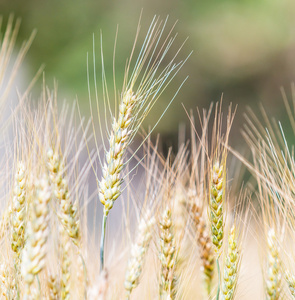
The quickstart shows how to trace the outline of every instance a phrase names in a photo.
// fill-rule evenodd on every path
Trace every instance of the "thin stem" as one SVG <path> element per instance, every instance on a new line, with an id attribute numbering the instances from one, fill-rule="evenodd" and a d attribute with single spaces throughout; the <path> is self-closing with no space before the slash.
<path id="1" fill-rule="evenodd" d="M 41 294 L 41 286 L 39 276 L 39 274 L 36 275 L 37 282 L 39 293 L 40 296 Z"/>
<path id="2" fill-rule="evenodd" d="M 100 271 L 101 273 L 104 268 L 104 252 L 105 236 L 105 232 L 107 216 L 104 212 L 102 223 L 101 237 L 100 246 Z"/>
<path id="3" fill-rule="evenodd" d="M 218 284 L 217 293 L 216 300 L 219 300 L 220 288 L 220 284 L 221 280 L 220 275 L 220 269 L 219 262 L 218 258 L 216 259 L 218 274 Z"/>
<path id="4" fill-rule="evenodd" d="M 85 262 L 81 253 L 79 253 L 80 258 L 82 262 L 83 267 L 84 279 L 85 283 L 84 281 L 84 299 L 87 300 L 87 271 Z"/>

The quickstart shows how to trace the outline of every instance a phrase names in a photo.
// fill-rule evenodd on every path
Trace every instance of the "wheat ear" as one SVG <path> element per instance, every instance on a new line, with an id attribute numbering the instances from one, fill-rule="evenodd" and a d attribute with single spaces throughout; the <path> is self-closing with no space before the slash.
<path id="1" fill-rule="evenodd" d="M 267 243 L 268 245 L 267 261 L 268 265 L 267 267 L 266 286 L 266 296 L 268 300 L 278 300 L 280 296 L 281 286 L 281 276 L 282 278 L 280 267 L 281 269 L 281 263 L 280 263 L 278 243 L 276 239 L 275 233 L 274 229 L 270 229 L 268 233 Z"/>
<path id="2" fill-rule="evenodd" d="M 199 248 L 200 253 L 200 257 L 202 261 L 202 267 L 205 279 L 206 289 L 208 296 L 211 292 L 212 282 L 214 274 L 214 266 L 215 262 L 214 255 L 214 251 L 212 243 L 205 220 L 202 216 L 201 209 L 196 204 L 192 204 L 191 213 L 192 211 L 193 220 L 196 227 L 197 237 L 197 241 Z"/>
<path id="3" fill-rule="evenodd" d="M 48 300 L 58 300 L 59 298 L 60 289 L 59 288 L 57 277 L 49 273 L 47 282 L 48 292 Z"/>
<path id="4" fill-rule="evenodd" d="M 172 225 L 172 221 L 171 210 L 168 208 L 166 208 L 163 213 L 160 222 L 160 249 L 159 258 L 161 263 L 160 286 L 160 299 L 175 299 L 176 290 L 175 292 L 176 279 L 174 271 L 176 266 L 177 255 Z"/>
<path id="5" fill-rule="evenodd" d="M 294 300 L 295 298 L 295 277 L 294 275 L 290 273 L 291 272 L 287 270 L 285 274 L 285 278 L 288 285 L 289 289 L 290 292 L 293 297 Z"/>
<path id="6" fill-rule="evenodd" d="M 146 216 L 141 221 L 139 225 L 138 235 L 137 238 L 136 243 L 133 244 L 131 248 L 131 256 L 128 262 L 124 285 L 126 292 L 126 299 L 129 299 L 132 291 L 139 283 L 139 279 L 142 272 L 145 254 L 146 254 L 152 236 L 151 234 L 152 228 L 155 223 L 155 218 L 150 216 L 150 212 L 147 212 Z"/>
<path id="7" fill-rule="evenodd" d="M 212 241 L 215 247 L 215 250 L 218 254 L 223 242 L 224 231 L 223 216 L 223 211 L 224 189 L 224 181 L 225 173 L 223 169 L 223 165 L 220 165 L 219 162 L 215 162 L 213 166 L 212 173 L 210 193 L 210 202 L 209 200 L 210 213 L 211 233 Z"/>
<path id="8" fill-rule="evenodd" d="M 239 267 L 240 259 L 240 255 L 238 251 L 236 232 L 236 226 L 232 225 L 228 240 L 228 245 L 227 254 L 225 258 L 222 282 L 221 293 L 221 300 L 233 300 L 235 293 L 237 284 Z"/>
<path id="9" fill-rule="evenodd" d="M 49 176 L 51 183 L 53 186 L 53 191 L 54 195 L 59 202 L 60 208 L 60 212 L 59 217 L 61 222 L 67 233 L 75 245 L 76 244 L 80 250 L 81 235 L 80 228 L 80 222 L 78 217 L 78 213 L 76 205 L 72 203 L 69 193 L 68 183 L 65 177 L 64 165 L 58 154 L 51 149 L 49 149 L 47 153 L 47 165 L 49 172 Z"/>
<path id="10" fill-rule="evenodd" d="M 11 219 L 11 247 L 15 254 L 16 258 L 15 264 L 18 268 L 19 262 L 20 255 L 25 243 L 25 218 L 26 212 L 25 189 L 26 182 L 25 175 L 25 167 L 23 163 L 19 162 L 17 167 L 17 171 L 15 177 L 14 194 L 12 206 Z"/>
<path id="11" fill-rule="evenodd" d="M 101 237 L 100 254 L 100 258 L 101 262 L 100 269 L 104 269 L 104 245 L 106 221 L 109 212 L 113 205 L 115 200 L 120 196 L 121 192 L 120 188 L 122 181 L 120 174 L 123 168 L 123 157 L 125 150 L 130 142 L 129 138 L 132 133 L 132 127 L 134 123 L 133 109 L 138 99 L 133 95 L 132 90 L 128 90 L 123 96 L 119 108 L 119 114 L 117 120 L 114 117 L 112 125 L 112 130 L 109 139 L 109 151 L 106 153 L 102 179 L 99 183 L 99 197 L 101 202 L 104 206 Z"/>
<path id="12" fill-rule="evenodd" d="M 26 285 L 25 290 L 25 295 L 23 299 L 30 299 L 31 293 L 31 286 L 34 280 L 34 278 L 43 268 L 45 264 L 46 246 L 46 242 L 48 237 L 49 231 L 49 212 L 48 203 L 50 199 L 50 194 L 48 181 L 45 176 L 44 178 L 36 182 L 35 187 L 35 193 L 34 197 L 33 202 L 30 207 L 31 213 L 27 228 L 27 240 L 23 251 L 22 266 L 22 275 Z"/>
<path id="13" fill-rule="evenodd" d="M 133 111 L 137 99 L 130 89 L 123 96 L 119 108 L 119 112 L 118 119 L 113 118 L 112 129 L 109 139 L 109 150 L 106 154 L 106 161 L 103 167 L 103 176 L 99 184 L 99 197 L 101 202 L 104 206 L 104 215 L 107 216 L 115 201 L 121 193 L 120 187 L 122 182 L 120 174 L 123 168 L 123 155 L 128 145 L 129 141 L 128 137 L 131 135 L 133 129 L 129 126 L 132 125 Z"/>

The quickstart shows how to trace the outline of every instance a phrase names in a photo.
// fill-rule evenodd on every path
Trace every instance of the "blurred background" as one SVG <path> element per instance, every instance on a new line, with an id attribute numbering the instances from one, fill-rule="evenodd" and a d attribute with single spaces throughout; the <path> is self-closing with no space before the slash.
<path id="1" fill-rule="evenodd" d="M 84 113 L 88 111 L 87 73 L 86 58 L 88 51 L 91 57 L 94 35 L 97 57 L 97 72 L 100 73 L 99 53 L 100 31 L 102 32 L 105 64 L 108 81 L 112 85 L 112 68 L 113 52 L 117 27 L 118 33 L 116 52 L 116 69 L 118 81 L 122 80 L 126 61 L 131 51 L 141 11 L 143 9 L 139 41 L 143 40 L 149 24 L 156 13 L 165 19 L 169 15 L 167 30 L 177 21 L 175 31 L 179 33 L 170 57 L 188 36 L 189 38 L 180 54 L 182 60 L 193 50 L 191 57 L 174 80 L 173 87 L 177 87 L 188 74 L 189 77 L 171 107 L 157 127 L 155 133 L 160 132 L 166 146 L 177 145 L 177 133 L 180 123 L 186 124 L 188 129 L 189 122 L 181 103 L 188 109 L 198 107 L 208 109 L 210 102 L 219 100 L 223 94 L 224 107 L 231 102 L 238 107 L 232 134 L 232 145 L 241 143 L 240 127 L 244 121 L 242 116 L 247 105 L 258 111 L 258 103 L 262 103 L 270 114 L 284 121 L 286 114 L 280 91 L 281 85 L 286 89 L 287 95 L 291 95 L 290 83 L 295 79 L 295 0 L 222 0 L 216 1 L 178 0 L 116 0 L 112 1 L 106 0 L 61 0 L 42 1 L 32 0 L 0 0 L 0 10 L 4 20 L 4 27 L 10 13 L 22 19 L 18 42 L 19 47 L 23 40 L 28 38 L 33 30 L 37 28 L 37 35 L 27 56 L 22 80 L 25 87 L 42 63 L 45 67 L 47 84 L 52 86 L 55 78 L 58 83 L 60 99 L 73 100 L 77 97 Z M 154 124 L 159 116 L 158 112 L 162 112 L 176 89 L 171 88 L 164 94 L 155 111 L 151 113 L 145 124 Z M 37 98 L 42 83 L 40 79 L 35 88 Z M 284 128 L 288 136 L 288 128 Z"/>
<path id="2" fill-rule="evenodd" d="M 177 20 L 174 32 L 178 32 L 178 36 L 167 59 L 168 63 L 185 39 L 189 37 L 179 55 L 179 59 L 184 59 L 193 51 L 189 59 L 151 113 L 145 122 L 146 127 L 155 123 L 184 79 L 189 76 L 175 100 L 155 130 L 154 135 L 160 132 L 164 153 L 170 145 L 177 149 L 179 124 L 184 124 L 189 135 L 189 121 L 182 104 L 188 109 L 193 109 L 196 116 L 196 108 L 208 108 L 210 104 L 223 98 L 224 112 L 230 102 L 238 106 L 236 117 L 232 128 L 230 145 L 240 150 L 244 142 L 240 131 L 245 120 L 243 116 L 248 106 L 258 113 L 260 103 L 264 106 L 269 114 L 282 121 L 286 136 L 293 142 L 294 138 L 283 102 L 280 87 L 285 88 L 287 96 L 291 100 L 291 84 L 295 79 L 295 0 L 135 0 L 6 0 L 0 0 L 0 11 L 3 16 L 2 34 L 10 14 L 22 18 L 17 47 L 20 47 L 23 40 L 28 38 L 33 30 L 37 28 L 37 34 L 28 54 L 17 82 L 20 88 L 25 88 L 41 65 L 45 64 L 46 81 L 49 86 L 53 87 L 54 78 L 58 83 L 59 100 L 74 101 L 77 97 L 83 114 L 89 114 L 89 100 L 87 86 L 87 52 L 92 58 L 93 36 L 96 44 L 96 71 L 100 74 L 101 65 L 99 56 L 100 40 L 100 32 L 102 32 L 105 68 L 112 98 L 112 85 L 113 51 L 118 27 L 118 34 L 116 46 L 116 69 L 117 87 L 120 91 L 126 61 L 132 48 L 142 8 L 141 30 L 138 43 L 139 49 L 154 14 L 160 15 L 164 20 L 168 14 L 167 33 Z M 259 264 L 257 262 L 251 279 L 256 287 L 247 293 L 250 299 L 257 299 L 257 277 Z M 35 86 L 32 98 L 38 99 L 42 85 L 41 77 Z M 112 220 L 110 232 L 118 232 L 117 220 Z M 113 214 L 120 214 L 120 205 L 115 205 Z M 252 261 L 257 252 L 252 252 L 248 261 Z M 249 281 L 244 280 L 248 286 L 252 286 Z M 95 180 L 92 179 L 91 185 L 95 186 Z"/>

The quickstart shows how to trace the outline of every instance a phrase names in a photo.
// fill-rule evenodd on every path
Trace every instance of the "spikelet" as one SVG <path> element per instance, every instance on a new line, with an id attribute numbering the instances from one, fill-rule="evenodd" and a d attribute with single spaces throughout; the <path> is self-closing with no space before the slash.
<path id="1" fill-rule="evenodd" d="M 168 208 L 166 208 L 163 213 L 161 218 L 160 225 L 160 249 L 159 258 L 161 263 L 160 286 L 160 299 L 175 299 L 176 290 L 175 292 L 176 279 L 174 271 L 175 271 L 177 256 L 173 231 L 172 225 L 172 221 L 171 210 Z"/>
<path id="2" fill-rule="evenodd" d="M 210 195 L 209 205 L 210 211 L 211 235 L 212 241 L 215 247 L 215 252 L 219 254 L 223 241 L 224 232 L 223 215 L 224 188 L 225 180 L 225 171 L 223 165 L 220 165 L 218 161 L 216 161 L 213 166 L 211 178 Z"/>
<path id="3" fill-rule="evenodd" d="M 205 220 L 202 216 L 201 209 L 194 203 L 192 206 L 191 211 L 193 219 L 196 229 L 197 237 L 197 241 L 199 248 L 200 253 L 200 257 L 202 261 L 202 268 L 204 276 L 206 287 L 207 295 L 210 295 L 211 291 L 214 274 L 214 266 L 215 264 L 214 251 L 211 239 L 208 230 Z"/>
<path id="4" fill-rule="evenodd" d="M 285 273 L 285 278 L 287 282 L 289 289 L 290 292 L 293 297 L 294 300 L 295 298 L 295 277 L 294 275 L 290 273 L 291 272 L 287 270 Z"/>
<path id="5" fill-rule="evenodd" d="M 147 212 L 146 216 L 141 221 L 139 225 L 138 233 L 136 243 L 133 244 L 131 248 L 131 256 L 128 262 L 125 279 L 124 285 L 126 292 L 126 298 L 129 299 L 131 293 L 134 288 L 136 288 L 139 283 L 139 279 L 142 272 L 145 254 L 146 254 L 152 236 L 151 234 L 152 228 L 155 223 L 155 218 L 150 216 L 150 212 Z"/>
<path id="6" fill-rule="evenodd" d="M 48 300 L 58 300 L 60 292 L 57 277 L 51 274 L 48 274 L 47 284 L 48 290 Z"/>
<path id="7" fill-rule="evenodd" d="M 11 247 L 15 254 L 16 258 L 16 267 L 19 263 L 20 255 L 25 243 L 25 218 L 26 212 L 25 189 L 26 181 L 25 176 L 25 167 L 23 163 L 19 162 L 17 167 L 17 171 L 15 177 L 14 194 L 12 206 L 11 223 Z"/>
<path id="8" fill-rule="evenodd" d="M 128 139 L 132 132 L 133 109 L 137 100 L 138 100 L 132 92 L 132 90 L 128 90 L 123 96 L 120 105 L 118 119 L 113 118 L 112 129 L 109 139 L 109 150 L 106 154 L 106 160 L 103 167 L 103 176 L 99 184 L 99 197 L 101 202 L 104 206 L 104 214 L 108 215 L 109 211 L 113 206 L 114 202 L 121 194 L 120 188 L 122 181 L 120 178 L 120 173 L 123 168 L 123 155 L 129 143 L 129 139 Z"/>
<path id="9" fill-rule="evenodd" d="M 35 275 L 37 275 L 43 268 L 45 263 L 46 247 L 46 242 L 48 237 L 49 231 L 49 212 L 48 203 L 50 199 L 50 194 L 48 181 L 45 176 L 42 179 L 37 181 L 35 185 L 35 193 L 32 205 L 31 204 L 30 209 L 31 213 L 27 228 L 27 240 L 23 251 L 22 264 L 22 275 L 26 285 L 24 299 L 30 299 L 31 295 L 31 286 L 34 280 Z"/>
<path id="10" fill-rule="evenodd" d="M 64 175 L 64 165 L 58 154 L 54 153 L 52 149 L 49 149 L 47 153 L 47 165 L 49 172 L 49 176 L 53 189 L 55 198 L 59 201 L 60 209 L 60 220 L 72 241 L 78 246 L 80 245 L 81 234 L 80 231 L 80 224 L 76 205 L 72 203 L 69 193 L 68 183 Z"/>
<path id="11" fill-rule="evenodd" d="M 278 243 L 276 239 L 275 233 L 274 229 L 270 229 L 268 232 L 268 237 L 267 241 L 268 247 L 267 259 L 268 267 L 267 265 L 266 284 L 266 295 L 267 299 L 271 300 L 275 300 L 279 299 L 281 290 L 281 264 L 279 256 L 279 252 Z"/>
<path id="12" fill-rule="evenodd" d="M 12 299 L 16 299 L 17 297 L 16 281 L 14 277 L 13 272 L 7 263 L 1 263 L 0 266 L 0 283 L 1 299 L 8 299 L 6 300 Z"/>
<path id="13" fill-rule="evenodd" d="M 221 299 L 226 300 L 233 300 L 236 290 L 238 275 L 240 259 L 239 255 L 238 250 L 235 224 L 231 228 L 230 234 L 228 240 L 228 245 L 227 254 L 225 258 L 223 275 L 221 289 Z"/>

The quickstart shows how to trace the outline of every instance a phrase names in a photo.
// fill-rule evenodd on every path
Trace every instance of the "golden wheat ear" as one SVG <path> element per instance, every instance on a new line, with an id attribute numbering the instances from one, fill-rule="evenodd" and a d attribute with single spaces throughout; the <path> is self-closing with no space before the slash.
<path id="1" fill-rule="evenodd" d="M 154 18 L 148 30 L 147 34 L 137 58 L 133 59 L 135 52 L 137 36 L 129 59 L 126 67 L 123 85 L 119 99 L 119 108 L 115 108 L 115 114 L 111 109 L 112 105 L 109 99 L 104 67 L 102 71 L 103 76 L 102 81 L 104 96 L 104 110 L 100 109 L 96 84 L 95 81 L 96 98 L 96 102 L 98 110 L 98 119 L 101 136 L 103 137 L 102 119 L 103 117 L 102 110 L 106 121 L 106 131 L 108 134 L 108 142 L 102 141 L 102 147 L 104 151 L 103 159 L 99 157 L 102 175 L 98 175 L 94 167 L 93 168 L 97 179 L 99 199 L 103 206 L 103 217 L 102 222 L 100 254 L 101 270 L 104 268 L 104 247 L 106 222 L 107 217 L 115 202 L 121 194 L 121 186 L 125 180 L 122 177 L 122 171 L 124 167 L 129 161 L 125 162 L 126 150 L 133 140 L 142 123 L 156 102 L 184 64 L 186 60 L 177 61 L 179 52 L 178 50 L 167 64 L 165 59 L 175 39 L 176 35 L 172 36 L 170 31 L 167 37 L 164 37 L 164 31 L 167 21 L 161 22 L 158 18 Z M 178 89 L 160 118 L 160 120 L 180 89 Z M 95 125 L 93 124 L 97 152 L 99 153 L 100 148 L 97 143 L 95 131 Z M 90 96 L 91 115 L 94 120 Z M 102 66 L 104 66 L 103 61 L 103 54 L 102 57 Z M 115 96 L 115 104 L 117 100 Z M 138 148 L 133 155 L 137 152 Z"/>

